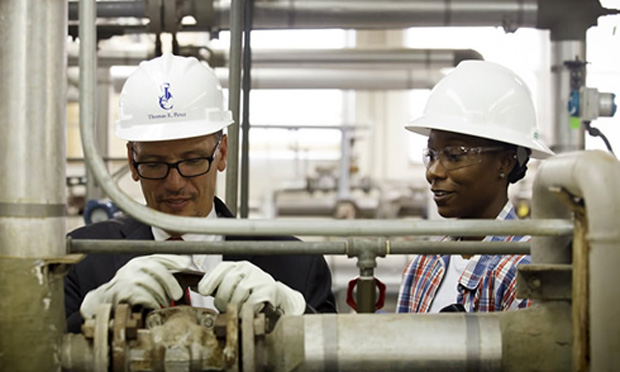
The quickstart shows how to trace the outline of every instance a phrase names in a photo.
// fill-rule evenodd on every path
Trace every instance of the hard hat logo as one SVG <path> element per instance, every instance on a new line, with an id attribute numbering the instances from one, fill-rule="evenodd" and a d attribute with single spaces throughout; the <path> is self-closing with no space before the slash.
<path id="1" fill-rule="evenodd" d="M 206 64 L 193 57 L 182 57 L 167 53 L 163 55 L 141 63 L 133 74 L 129 76 L 122 89 L 119 101 L 119 119 L 116 123 L 116 136 L 129 141 L 165 141 L 209 135 L 224 129 L 233 122 L 231 112 L 226 109 L 220 83 L 214 71 Z"/>
<path id="2" fill-rule="evenodd" d="M 159 98 L 159 104 L 162 109 L 167 110 L 171 110 L 174 106 L 172 99 L 173 97 L 169 89 L 171 84 L 166 82 L 162 84 L 161 88 L 162 90 L 162 94 Z"/>

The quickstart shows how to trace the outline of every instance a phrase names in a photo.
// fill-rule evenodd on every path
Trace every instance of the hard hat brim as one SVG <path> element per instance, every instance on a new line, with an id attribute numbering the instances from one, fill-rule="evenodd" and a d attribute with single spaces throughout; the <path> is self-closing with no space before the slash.
<path id="1" fill-rule="evenodd" d="M 136 142 L 152 142 L 168 140 L 174 140 L 198 137 L 213 134 L 227 127 L 234 122 L 232 119 L 220 122 L 215 122 L 206 123 L 202 120 L 196 121 L 183 122 L 182 125 L 171 125 L 167 122 L 155 124 L 151 124 L 147 127 L 138 125 L 133 125 L 130 127 L 124 127 L 118 123 L 116 127 L 116 136 L 127 141 Z"/>
<path id="2" fill-rule="evenodd" d="M 506 143 L 527 148 L 532 151 L 531 158 L 544 159 L 555 154 L 543 143 L 536 138 L 536 134 L 532 133 L 531 137 L 527 137 L 520 133 L 508 131 L 500 126 L 495 126 L 486 124 L 482 125 L 455 118 L 451 116 L 440 118 L 435 115 L 432 117 L 422 116 L 412 121 L 405 128 L 408 130 L 421 135 L 429 136 L 432 129 L 462 134 Z"/>

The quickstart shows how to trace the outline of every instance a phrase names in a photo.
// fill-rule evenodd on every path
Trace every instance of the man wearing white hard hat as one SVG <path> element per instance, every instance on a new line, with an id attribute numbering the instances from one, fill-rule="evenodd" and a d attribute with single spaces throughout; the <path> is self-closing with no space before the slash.
<path id="1" fill-rule="evenodd" d="M 127 152 L 132 178 L 140 183 L 148 207 L 172 215 L 208 218 L 229 218 L 234 217 L 224 203 L 215 196 L 216 173 L 226 169 L 227 141 L 224 129 L 233 122 L 231 112 L 226 110 L 220 85 L 213 71 L 193 57 L 179 57 L 166 53 L 160 57 L 141 63 L 136 71 L 127 79 L 120 96 L 120 118 L 116 126 L 116 135 L 128 141 Z M 92 254 L 74 266 L 65 279 L 65 305 L 69 332 L 79 332 L 83 319 L 92 317 L 101 303 L 141 305 L 153 309 L 166 307 L 183 296 L 183 290 L 173 275 L 177 272 L 188 271 L 205 273 L 198 285 L 198 293 L 190 293 L 191 305 L 214 308 L 223 312 L 229 303 L 251 303 L 257 313 L 268 303 L 284 314 L 299 315 L 305 312 L 336 312 L 335 303 L 331 288 L 331 274 L 323 256 L 250 256 L 206 255 L 96 255 Z M 210 241 L 225 240 L 287 240 L 295 238 L 269 237 L 239 237 L 215 235 L 189 234 L 182 235 L 144 224 L 128 216 L 84 226 L 70 233 L 72 239 L 109 239 Z"/>
<path id="2" fill-rule="evenodd" d="M 445 218 L 510 220 L 518 218 L 508 198 L 508 185 L 524 178 L 530 157 L 542 159 L 554 154 L 538 138 L 535 110 L 528 87 L 517 75 L 505 67 L 485 61 L 463 61 L 433 88 L 422 116 L 406 127 L 409 131 L 428 136 L 428 147 L 423 152 L 427 179 L 440 215 Z M 489 312 L 529 307 L 530 300 L 516 298 L 516 275 L 518 265 L 531 263 L 528 255 L 476 255 L 471 257 L 458 255 L 418 255 L 413 258 L 404 271 L 397 303 L 397 312 L 439 312 L 446 311 Z M 517 241 L 529 241 L 529 236 L 447 237 L 442 240 Z"/>

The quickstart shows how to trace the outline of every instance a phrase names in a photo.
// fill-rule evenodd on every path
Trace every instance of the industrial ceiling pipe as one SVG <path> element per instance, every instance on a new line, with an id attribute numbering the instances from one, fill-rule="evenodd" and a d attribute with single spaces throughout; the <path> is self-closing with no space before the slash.
<path id="1" fill-rule="evenodd" d="M 405 66 L 412 67 L 435 66 L 455 67 L 460 61 L 473 59 L 482 60 L 482 55 L 477 51 L 470 49 L 424 49 L 402 48 L 380 48 L 375 49 L 361 48 L 347 48 L 343 49 L 252 49 L 252 66 L 276 68 L 274 67 L 288 68 L 292 67 L 335 68 L 374 67 L 379 68 L 389 66 Z M 153 57 L 152 53 L 143 50 L 121 49 L 100 49 L 97 53 L 99 67 L 124 66 L 136 66 L 142 61 Z M 68 66 L 78 66 L 78 54 L 69 52 L 68 57 Z M 229 61 L 229 52 L 216 50 L 211 52 L 221 57 L 225 61 Z M 200 54 L 200 47 L 187 47 L 183 50 L 195 55 Z M 209 63 L 215 68 L 220 67 L 214 63 Z"/>
<path id="2" fill-rule="evenodd" d="M 605 10 L 598 0 L 505 0 L 488 1 L 456 0 L 449 1 L 415 0 L 408 1 L 388 0 L 384 1 L 368 0 L 351 1 L 291 0 L 256 0 L 254 4 L 253 29 L 305 29 L 328 28 L 361 29 L 400 29 L 412 27 L 484 26 L 503 27 L 508 33 L 522 27 L 551 30 L 552 40 L 585 40 L 585 30 L 595 24 L 599 16 L 616 14 L 617 10 Z M 209 1 L 186 1 L 180 9 L 170 9 L 175 14 L 179 14 L 178 22 L 184 16 L 194 16 L 197 24 L 178 26 L 174 24 L 175 31 L 205 31 L 227 29 L 229 24 L 230 0 Z M 149 10 L 145 1 L 122 2 L 112 5 L 107 2 L 97 2 L 99 17 L 117 18 L 122 14 L 127 17 L 148 18 L 148 14 L 162 14 L 166 12 Z M 153 32 L 153 24 L 160 28 L 161 20 L 152 20 L 152 25 L 127 25 L 107 24 L 100 27 L 101 38 L 124 34 Z M 69 5 L 69 15 L 74 21 L 78 2 L 72 1 Z M 77 24 L 69 27 L 70 35 L 77 36 Z M 150 6 L 159 6 L 156 1 Z"/>
<path id="3" fill-rule="evenodd" d="M 404 1 L 390 0 L 386 1 L 366 0 L 353 1 L 341 0 L 330 1 L 312 0 L 256 0 L 254 4 L 253 29 L 297 29 L 322 28 L 393 29 L 430 26 L 503 26 L 512 31 L 519 27 L 536 27 L 538 2 L 534 0 L 501 0 L 489 1 L 455 0 L 444 2 L 424 0 L 416 1 Z M 212 1 L 213 14 L 209 16 L 213 24 L 183 25 L 182 29 L 189 31 L 207 31 L 211 29 L 228 29 L 231 0 Z M 134 2 L 121 2 L 113 6 L 102 3 L 98 12 L 99 17 L 119 17 L 124 11 L 125 15 L 140 18 L 148 18 L 148 2 L 138 1 Z M 104 26 L 104 29 L 115 29 L 119 32 L 140 33 L 147 29 L 144 25 L 117 25 L 112 27 Z M 187 2 L 179 9 L 174 9 L 181 15 L 191 15 L 197 9 L 196 0 Z M 69 7 L 71 20 L 75 19 L 77 3 L 71 1 Z"/>
<path id="4" fill-rule="evenodd" d="M 343 50 L 306 50 L 302 51 L 282 50 L 253 50 L 252 89 L 332 89 L 371 90 L 430 89 L 444 76 L 441 70 L 452 68 L 465 59 L 483 59 L 478 52 L 471 50 L 387 49 L 347 49 Z M 98 66 L 135 65 L 149 57 L 147 52 L 117 51 L 109 51 L 101 50 L 97 60 Z M 229 86 L 227 69 L 216 68 L 215 72 L 225 88 Z M 114 83 L 116 91 L 120 91 L 126 76 L 116 76 Z M 78 77 L 71 68 L 68 73 L 70 84 L 78 85 Z M 69 56 L 69 65 L 75 65 L 78 60 L 77 56 Z M 290 57 L 299 54 L 299 60 Z"/>

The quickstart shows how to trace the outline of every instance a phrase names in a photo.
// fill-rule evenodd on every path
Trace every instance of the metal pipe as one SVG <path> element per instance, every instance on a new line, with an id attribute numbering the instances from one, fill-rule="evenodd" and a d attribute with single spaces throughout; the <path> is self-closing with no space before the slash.
<path id="1" fill-rule="evenodd" d="M 338 242 L 268 241 L 232 241 L 214 242 L 168 241 L 164 242 L 146 241 L 69 239 L 67 243 L 67 250 L 71 253 L 83 253 L 88 254 L 97 253 L 114 254 L 131 252 L 138 254 L 155 253 L 202 254 L 241 254 L 264 255 L 297 254 L 347 254 L 354 256 L 349 250 L 348 243 L 344 241 Z M 530 244 L 526 242 L 473 242 L 469 241 L 455 242 L 440 242 L 420 240 L 413 241 L 387 241 L 388 247 L 384 245 L 380 247 L 388 254 L 461 254 L 465 255 L 482 254 L 530 254 Z"/>
<path id="2" fill-rule="evenodd" d="M 253 49 L 251 59 L 253 67 L 279 67 L 284 68 L 288 66 L 298 67 L 302 66 L 307 67 L 311 66 L 317 68 L 323 66 L 331 68 L 338 66 L 346 70 L 360 64 L 366 67 L 378 67 L 388 65 L 392 67 L 396 65 L 415 69 L 430 68 L 437 69 L 453 67 L 463 60 L 470 59 L 484 59 L 476 50 L 466 49 L 420 49 L 404 48 L 366 49 L 349 48 L 345 49 Z M 153 57 L 149 51 L 143 50 L 130 50 L 102 49 L 98 52 L 98 67 L 108 67 L 116 65 L 137 65 L 143 60 Z M 70 52 L 68 59 L 69 66 L 76 66 L 78 62 L 78 56 Z M 231 60 L 227 51 L 211 51 L 216 54 L 223 53 L 226 61 Z"/>
<path id="3" fill-rule="evenodd" d="M 330 89 L 353 90 L 375 90 L 430 89 L 444 76 L 439 69 L 428 69 L 400 68 L 395 67 L 382 69 L 362 68 L 348 69 L 340 68 L 332 69 L 257 68 L 252 71 L 252 89 Z M 222 70 L 216 70 L 216 73 L 224 83 L 225 87 L 227 79 Z"/>
<path id="4" fill-rule="evenodd" d="M 536 26 L 538 4 L 537 0 L 498 0 L 488 1 L 454 0 L 443 2 L 428 0 L 407 1 L 389 0 L 380 1 L 368 0 L 349 1 L 345 0 L 324 1 L 320 0 L 256 0 L 255 5 L 254 29 L 283 29 L 332 28 L 389 29 L 431 26 L 503 26 L 512 31 L 519 27 L 532 27 Z M 125 8 L 125 16 L 145 18 L 144 1 L 136 1 L 134 5 L 122 2 L 117 6 L 99 4 L 101 17 L 120 17 L 119 9 Z M 218 29 L 228 29 L 231 4 L 231 0 L 212 1 L 215 12 L 213 25 L 196 25 L 205 28 L 209 26 Z M 68 14 L 73 17 L 73 11 Z"/>
<path id="5" fill-rule="evenodd" d="M 109 1 L 97 2 L 96 7 L 96 16 L 102 18 L 115 18 L 124 17 L 145 18 L 146 16 L 145 9 L 146 11 L 145 2 L 141 0 L 121 1 Z M 68 1 L 68 15 L 70 20 L 77 20 L 79 16 L 79 1 Z"/>
<path id="6" fill-rule="evenodd" d="M 0 103 L 0 160 L 4 174 L 0 181 L 0 292 L 3 298 L 0 305 L 0 368 L 18 372 L 35 371 L 60 371 L 60 347 L 64 330 L 66 326 L 63 308 L 62 278 L 57 257 L 65 255 L 64 235 L 65 231 L 66 201 L 65 186 L 66 62 L 67 2 L 62 0 L 2 0 L 0 4 L 0 73 L 0 88 L 3 93 Z"/>
<path id="7" fill-rule="evenodd" d="M 552 41 L 551 57 L 552 61 L 551 72 L 552 84 L 553 126 L 552 137 L 550 143 L 550 147 L 554 152 L 559 153 L 581 150 L 585 149 L 585 134 L 583 129 L 578 121 L 573 126 L 568 109 L 568 102 L 571 89 L 570 78 L 570 72 L 568 68 L 564 63 L 567 61 L 585 61 L 586 50 L 584 41 Z M 585 82 L 585 75 L 582 80 Z"/>
<path id="8" fill-rule="evenodd" d="M 243 59 L 243 74 L 242 78 L 243 100 L 242 136 L 241 157 L 241 165 L 240 212 L 240 218 L 247 218 L 249 213 L 249 185 L 250 181 L 249 172 L 249 163 L 250 159 L 249 154 L 250 108 L 250 100 L 252 59 L 251 36 L 253 13 L 253 1 L 245 1 L 245 13 L 243 29 L 244 38 Z"/>
<path id="9" fill-rule="evenodd" d="M 64 241 L 66 206 L 65 183 L 65 161 L 66 113 L 65 96 L 67 83 L 66 64 L 66 3 L 56 0 L 47 0 L 42 3 L 34 0 L 8 0 L 0 2 L 0 34 L 3 40 L 0 44 L 0 88 L 5 93 L 0 101 L 0 117 L 2 121 L 0 128 L 0 162 L 7 175 L 0 179 L 0 255 L 16 257 L 52 257 L 64 254 Z"/>
<path id="10" fill-rule="evenodd" d="M 265 347 L 257 350 L 257 355 L 262 356 L 268 370 L 277 371 L 383 371 L 500 371 L 502 355 L 502 337 L 497 314 L 379 314 L 324 314 L 299 317 L 283 316 L 278 322 L 273 332 L 265 336 Z"/>
<path id="11" fill-rule="evenodd" d="M 226 203 L 233 215 L 237 213 L 238 190 L 239 138 L 239 123 L 240 101 L 241 77 L 242 43 L 243 34 L 242 31 L 244 15 L 244 0 L 231 0 L 230 25 L 230 37 L 229 80 L 229 108 L 232 112 L 234 123 L 229 126 L 227 130 L 228 138 L 228 149 L 226 183 Z"/>
<path id="12" fill-rule="evenodd" d="M 431 89 L 443 76 L 442 69 L 455 67 L 462 59 L 483 59 L 480 54 L 471 50 L 388 49 L 362 49 L 320 50 L 252 50 L 252 72 L 251 85 L 253 89 L 317 88 L 324 89 Z M 101 50 L 98 54 L 98 66 L 135 65 L 151 56 L 146 52 L 118 51 L 113 50 Z M 227 69 L 216 68 L 215 71 L 224 88 L 229 86 L 229 74 Z M 114 83 L 118 92 L 127 77 L 121 76 Z M 69 55 L 69 65 L 75 65 L 78 61 L 77 56 Z"/>
<path id="13" fill-rule="evenodd" d="M 341 130 L 341 150 L 339 166 L 339 173 L 337 195 L 337 201 L 347 201 L 351 199 L 350 186 L 351 165 L 352 145 L 351 141 L 353 136 L 349 128 Z"/>
<path id="14" fill-rule="evenodd" d="M 589 266 L 590 280 L 589 290 L 590 294 L 590 370 L 597 372 L 615 370 L 620 363 L 620 324 L 617 320 L 617 316 L 620 312 L 620 301 L 615 284 L 620 282 L 620 275 L 617 269 L 620 264 L 620 230 L 617 223 L 617 216 L 620 211 L 620 163 L 610 154 L 600 151 L 586 151 L 559 155 L 543 162 L 538 170 L 533 187 L 532 214 L 534 218 L 547 217 L 551 218 L 564 217 L 567 209 L 550 189 L 560 186 L 574 198 L 584 198 L 588 225 L 587 240 L 590 246 L 590 262 Z M 544 242 L 544 238 L 534 237 L 532 241 L 532 254 L 533 258 Z"/>

